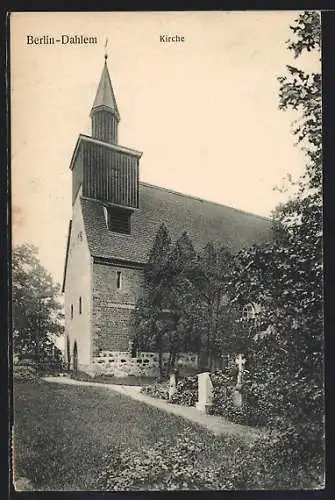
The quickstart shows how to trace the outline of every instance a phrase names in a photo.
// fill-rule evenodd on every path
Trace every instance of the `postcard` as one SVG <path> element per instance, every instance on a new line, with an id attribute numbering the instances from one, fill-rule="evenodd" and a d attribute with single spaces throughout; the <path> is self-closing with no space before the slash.
<path id="1" fill-rule="evenodd" d="M 321 72 L 321 14 L 316 11 L 159 11 L 155 12 L 16 12 L 10 14 L 10 73 L 12 221 L 12 307 L 13 393 L 12 482 L 17 491 L 265 490 L 322 489 L 325 484 L 325 464 L 323 350 Z"/>

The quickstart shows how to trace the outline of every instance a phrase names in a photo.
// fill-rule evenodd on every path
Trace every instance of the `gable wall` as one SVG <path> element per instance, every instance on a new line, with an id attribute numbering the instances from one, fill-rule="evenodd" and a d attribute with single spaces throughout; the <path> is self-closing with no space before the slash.
<path id="1" fill-rule="evenodd" d="M 91 359 L 91 337 L 90 333 L 91 319 L 91 308 L 92 304 L 91 295 L 91 258 L 88 247 L 81 210 L 80 199 L 80 191 L 73 206 L 72 228 L 70 237 L 68 257 L 65 286 L 65 334 L 70 336 L 71 354 L 73 358 L 73 347 L 75 340 L 77 343 L 79 368 L 88 365 Z M 82 313 L 79 315 L 79 297 L 81 297 L 82 303 Z M 73 305 L 73 319 L 71 319 L 71 305 Z"/>

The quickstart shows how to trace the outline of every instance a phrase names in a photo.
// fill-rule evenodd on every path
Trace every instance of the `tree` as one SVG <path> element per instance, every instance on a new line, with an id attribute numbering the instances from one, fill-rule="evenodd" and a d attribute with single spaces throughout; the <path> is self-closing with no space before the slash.
<path id="1" fill-rule="evenodd" d="M 169 329 L 167 337 L 167 348 L 169 353 L 169 357 L 167 365 L 169 370 L 174 366 L 178 353 L 190 350 L 194 351 L 198 346 L 198 337 L 195 328 L 195 318 L 194 313 L 197 306 L 197 298 L 192 279 L 194 269 L 196 254 L 192 243 L 186 230 L 171 248 L 168 254 L 166 266 L 168 280 L 165 291 L 166 295 L 166 303 L 169 314 L 167 325 Z"/>
<path id="2" fill-rule="evenodd" d="M 31 245 L 24 244 L 14 248 L 12 254 L 12 312 L 13 346 L 14 353 L 20 357 L 29 356 L 42 366 L 44 359 L 60 355 L 53 341 L 54 337 L 60 335 L 63 331 L 62 320 L 63 316 L 61 312 L 62 306 L 58 300 L 60 289 L 59 285 L 55 284 L 51 276 L 39 262 L 37 248 Z"/>
<path id="3" fill-rule="evenodd" d="M 194 317 L 193 312 L 195 305 L 194 287 L 190 279 L 195 258 L 195 252 L 192 244 L 186 232 L 172 245 L 170 236 L 164 224 L 162 224 L 157 233 L 144 273 L 144 279 L 143 292 L 136 305 L 135 314 L 137 329 L 137 337 L 136 342 L 141 350 L 155 349 L 159 354 L 159 364 L 161 377 L 167 375 L 174 366 L 179 352 L 193 348 L 197 342 L 194 333 Z M 162 356 L 163 352 L 170 354 L 164 370 Z"/>
<path id="4" fill-rule="evenodd" d="M 258 322 L 260 326 L 258 340 L 250 342 L 247 354 L 249 372 L 245 380 L 246 400 L 256 415 L 260 408 L 264 425 L 281 428 L 287 463 L 293 476 L 297 475 L 297 483 L 302 463 L 314 474 L 318 483 L 323 483 L 324 453 L 323 346 L 322 233 L 322 166 L 321 135 L 321 75 L 317 73 L 308 73 L 292 66 L 287 66 L 288 74 L 280 78 L 279 107 L 283 110 L 296 110 L 299 118 L 294 122 L 293 131 L 298 143 L 306 155 L 306 166 L 304 174 L 298 181 L 295 195 L 287 202 L 278 207 L 273 214 L 273 241 L 240 252 L 233 276 L 236 301 L 242 304 L 248 301 L 261 304 Z M 303 12 L 292 27 L 293 39 L 288 41 L 288 47 L 297 59 L 306 51 L 320 51 L 320 15 L 315 12 Z"/>
<path id="5" fill-rule="evenodd" d="M 210 242 L 200 255 L 196 255 L 193 244 L 185 231 L 173 245 L 165 227 L 161 226 L 157 234 L 145 271 L 143 293 L 137 303 L 136 312 L 138 338 L 137 343 L 142 349 L 155 348 L 160 354 L 160 360 L 163 350 L 169 354 L 166 369 L 167 374 L 174 365 L 179 353 L 189 351 L 201 353 L 202 365 L 212 367 L 214 358 L 221 358 L 222 352 L 227 352 L 227 343 L 241 337 L 240 328 L 237 336 L 236 314 L 235 305 L 229 305 L 228 298 L 230 293 L 233 257 L 224 247 L 217 249 Z M 161 374 L 163 377 L 164 373 L 160 361 Z"/>
<path id="6" fill-rule="evenodd" d="M 229 349 L 229 338 L 233 333 L 236 318 L 234 305 L 229 302 L 232 297 L 231 280 L 233 270 L 234 256 L 223 246 L 217 249 L 213 243 L 209 242 L 198 256 L 195 271 L 193 274 L 193 282 L 196 288 L 198 297 L 198 323 L 202 331 L 203 351 L 205 355 L 205 363 L 211 370 L 215 358 L 220 358 Z"/>
<path id="7" fill-rule="evenodd" d="M 323 411 L 323 303 L 322 280 L 322 190 L 321 137 L 321 75 L 314 73 L 308 74 L 300 69 L 288 65 L 288 75 L 279 78 L 280 86 L 279 105 L 282 110 L 294 109 L 300 115 L 294 125 L 293 132 L 306 155 L 306 167 L 303 177 L 299 179 L 296 194 L 291 200 L 277 208 L 274 214 L 274 240 L 260 246 L 256 246 L 239 254 L 234 276 L 235 292 L 239 301 L 254 301 L 261 304 L 260 322 L 264 332 L 268 332 L 254 349 L 254 387 L 262 388 L 264 402 L 273 418 L 277 414 L 284 418 L 286 427 L 291 423 L 302 440 L 300 444 L 306 459 L 309 450 L 316 446 L 322 457 Z M 316 12 L 305 12 L 300 14 L 291 30 L 296 38 L 288 41 L 288 47 L 297 59 L 305 51 L 320 51 L 320 15 Z"/>
<path id="8" fill-rule="evenodd" d="M 300 114 L 294 125 L 293 131 L 298 143 L 302 146 L 307 156 L 306 170 L 300 185 L 300 193 L 306 193 L 306 189 L 316 189 L 317 193 L 321 196 L 322 172 L 322 110 L 321 73 L 308 73 L 295 67 L 287 65 L 288 75 L 277 78 L 280 84 L 279 105 L 282 110 L 294 109 Z M 293 54 L 296 59 L 305 52 L 316 51 L 320 57 L 321 31 L 320 13 L 314 11 L 301 13 L 291 29 L 295 37 L 287 42 L 289 49 Z"/>
<path id="9" fill-rule="evenodd" d="M 166 306 L 166 292 L 168 276 L 167 271 L 167 260 L 171 244 L 171 239 L 166 227 L 163 223 L 158 230 L 144 272 L 144 281 L 142 294 L 136 303 L 135 312 L 135 323 L 137 331 L 135 339 L 135 342 L 139 349 L 143 351 L 154 349 L 159 353 L 159 365 L 161 377 L 163 375 L 163 364 L 162 360 L 163 346 L 163 339 L 166 332 L 166 323 L 164 320 L 162 312 Z"/>

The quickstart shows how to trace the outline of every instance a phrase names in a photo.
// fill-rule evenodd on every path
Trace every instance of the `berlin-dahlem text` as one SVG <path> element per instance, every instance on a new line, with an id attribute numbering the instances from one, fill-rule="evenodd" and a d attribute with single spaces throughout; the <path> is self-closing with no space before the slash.
<path id="1" fill-rule="evenodd" d="M 98 42 L 97 37 L 95 36 L 77 35 L 63 34 L 57 37 L 49 35 L 36 36 L 32 35 L 27 35 L 27 45 L 51 45 L 60 44 L 65 45 L 70 44 L 68 45 L 93 44 L 97 44 Z"/>

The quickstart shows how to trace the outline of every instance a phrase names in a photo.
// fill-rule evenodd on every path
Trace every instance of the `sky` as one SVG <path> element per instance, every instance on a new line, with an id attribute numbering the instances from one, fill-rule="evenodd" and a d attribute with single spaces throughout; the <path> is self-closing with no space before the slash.
<path id="1" fill-rule="evenodd" d="M 280 111 L 278 107 L 278 76 L 285 74 L 285 64 L 299 65 L 308 70 L 320 71 L 318 58 L 311 56 L 295 62 L 284 42 L 292 35 L 289 26 L 299 14 L 293 11 L 231 12 L 217 12 L 92 13 L 13 13 L 11 19 L 11 128 L 12 216 L 13 244 L 32 243 L 38 247 L 41 262 L 58 283 L 62 282 L 68 224 L 71 217 L 71 175 L 69 164 L 79 133 L 90 134 L 90 114 L 104 62 L 105 41 L 107 36 L 108 65 L 121 117 L 119 128 L 119 144 L 144 152 L 140 164 L 140 180 L 268 217 L 278 203 L 284 201 L 289 194 L 273 190 L 289 172 L 294 179 L 302 173 L 305 161 L 303 153 L 295 145 L 290 123 L 299 116 L 291 112 Z M 27 35 L 59 37 L 63 34 L 96 36 L 98 44 L 76 45 L 27 44 Z M 162 34 L 185 36 L 184 43 L 166 43 L 159 41 Z"/>

